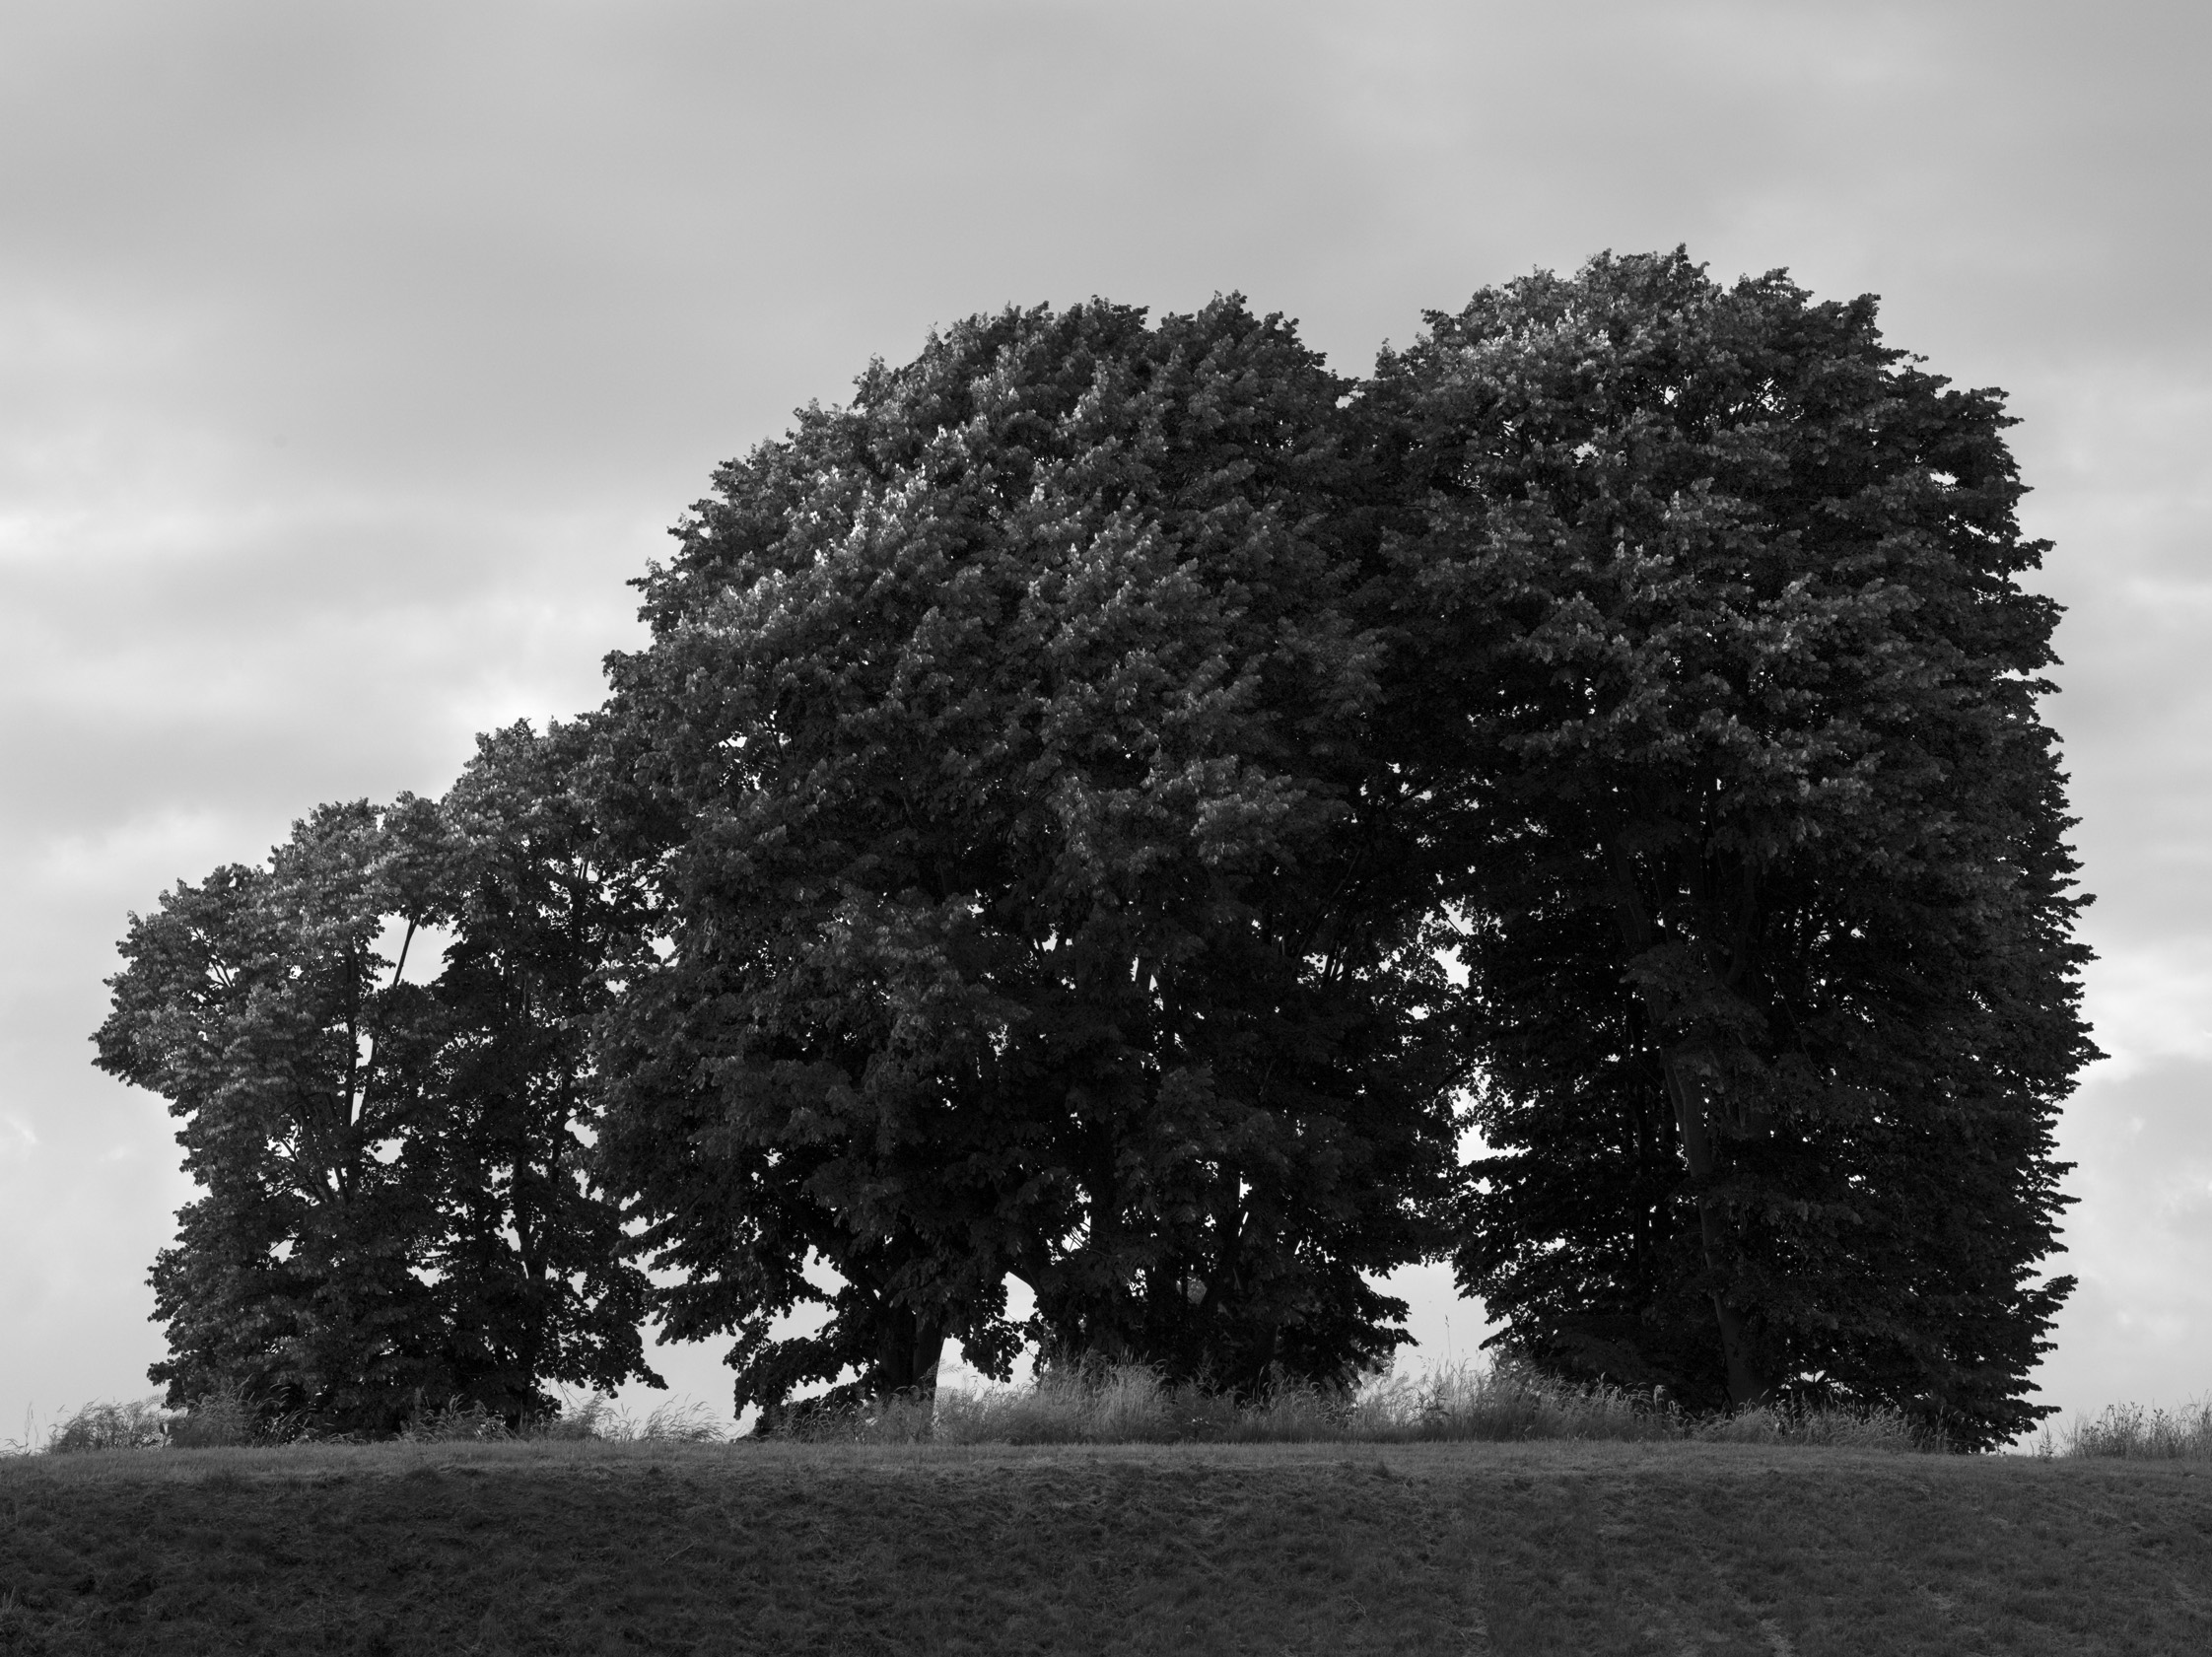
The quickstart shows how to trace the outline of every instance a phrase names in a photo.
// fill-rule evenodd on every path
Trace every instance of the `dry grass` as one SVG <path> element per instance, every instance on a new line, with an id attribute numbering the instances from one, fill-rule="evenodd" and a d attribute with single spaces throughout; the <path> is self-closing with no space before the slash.
<path id="1" fill-rule="evenodd" d="M 2212 1460 L 2212 1397 L 2194 1401 L 2176 1412 L 2130 1404 L 2109 1407 L 2094 1419 L 2077 1419 L 2065 1432 L 2062 1453 L 2070 1457 L 2165 1460 Z"/>
<path id="2" fill-rule="evenodd" d="M 1283 1384 L 1245 1404 L 1204 1388 L 1168 1384 L 1147 1366 L 1129 1364 L 1049 1369 L 1025 1384 L 873 1401 L 847 1410 L 804 1414 L 774 1435 L 817 1442 L 1046 1445 L 1053 1444 L 1509 1442 L 1539 1440 L 1638 1442 L 1700 1441 L 1907 1450 L 1921 1447 L 1907 1421 L 1896 1413 L 1768 1408 L 1712 1417 L 1691 1417 L 1652 1397 L 1607 1386 L 1565 1384 L 1509 1361 L 1407 1375 L 1387 1374 L 1350 1393 Z M 258 1421 L 246 1399 L 214 1394 L 183 1412 L 164 1410 L 157 1401 L 89 1404 L 50 1432 L 41 1448 L 56 1454 L 108 1449 L 212 1448 L 300 1442 L 307 1435 L 299 1420 Z M 602 1395 L 568 1396 L 557 1417 L 515 1430 L 481 1408 L 425 1409 L 398 1435 L 417 1444 L 536 1440 L 616 1442 L 716 1442 L 727 1434 L 709 1406 L 684 1398 L 663 1401 L 640 1423 Z"/>
<path id="3" fill-rule="evenodd" d="M 41 1442 L 31 1429 L 5 1448 L 19 1454 L 63 1454 L 121 1449 L 215 1449 L 297 1444 L 313 1438 L 300 1417 L 262 1418 L 241 1393 L 214 1393 L 183 1410 L 166 1409 L 158 1397 L 119 1404 L 101 1400 L 84 1406 L 50 1428 Z M 622 1443 L 718 1442 L 728 1435 L 708 1405 L 681 1396 L 661 1402 L 639 1423 L 606 1396 L 586 1394 L 564 1398 L 559 1415 L 516 1430 L 480 1406 L 426 1409 L 414 1415 L 396 1436 L 405 1442 L 436 1443 L 563 1440 Z"/>
<path id="4" fill-rule="evenodd" d="M 554 1440 L 616 1443 L 707 1443 L 723 1441 L 728 1434 L 708 1405 L 685 1397 L 670 1398 L 657 1404 L 640 1423 L 605 1395 L 581 1395 L 564 1399 L 559 1415 L 516 1430 L 480 1407 L 426 1412 L 412 1418 L 399 1436 L 406 1441 L 428 1443 Z"/>
<path id="5" fill-rule="evenodd" d="M 67 1453 L 123 1449 L 161 1448 L 169 1441 L 169 1418 L 156 1400 L 119 1404 L 102 1401 L 86 1405 L 52 1428 L 44 1448 L 51 1453 Z"/>
<path id="6" fill-rule="evenodd" d="M 1277 1387 L 1247 1405 L 1196 1387 L 1170 1385 L 1141 1364 L 1048 1370 L 1026 1384 L 978 1390 L 942 1389 L 933 1399 L 893 1398 L 839 1413 L 803 1415 L 786 1436 L 869 1443 L 1046 1444 L 1319 1442 L 1372 1444 L 1547 1440 L 1659 1442 L 1680 1440 L 1909 1450 L 1919 1444 L 1909 1423 L 1897 1413 L 1769 1408 L 1704 1418 L 1688 1416 L 1659 1400 L 1614 1387 L 1561 1383 L 1520 1365 L 1460 1366 L 1412 1376 L 1386 1375 L 1351 1393 L 1295 1385 Z"/>

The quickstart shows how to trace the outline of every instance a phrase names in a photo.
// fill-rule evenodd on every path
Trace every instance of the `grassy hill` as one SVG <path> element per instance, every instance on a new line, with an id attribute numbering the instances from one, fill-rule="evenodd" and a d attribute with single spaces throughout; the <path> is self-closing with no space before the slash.
<path id="1" fill-rule="evenodd" d="M 1198 1446 L 1052 1449 L 537 1442 L 101 1453 L 0 1462 L 0 1653 L 158 1652 L 539 1653 L 1758 1653 L 2199 1654 L 2212 1649 L 2212 1470 L 2184 1464 L 1954 1457 L 1702 1443 Z"/>

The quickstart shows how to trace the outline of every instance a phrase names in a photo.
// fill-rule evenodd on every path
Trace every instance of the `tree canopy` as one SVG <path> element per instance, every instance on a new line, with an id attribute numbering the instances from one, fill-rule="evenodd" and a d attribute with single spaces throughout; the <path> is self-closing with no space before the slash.
<path id="1" fill-rule="evenodd" d="M 1872 299 L 1818 305 L 1778 273 L 1720 289 L 1682 254 L 1596 260 L 1571 279 L 1540 275 L 1482 293 L 1378 371 L 1374 412 L 1418 517 L 1401 544 L 1415 650 L 1406 694 L 1449 818 L 1488 1155 L 1463 1208 L 1461 1280 L 1545 1360 L 1714 1404 L 1805 1392 L 1915 1409 L 1967 1444 L 2004 1439 L 2037 1416 L 2018 1397 L 2069 1279 L 2036 1280 L 2062 1204 L 2050 1142 L 2056 1108 L 2092 1050 L 2079 1016 L 2072 874 L 2054 737 L 2037 717 L 2057 607 L 2019 585 L 2045 549 L 2017 528 L 2018 482 L 1998 393 L 1958 390 L 1880 339 Z"/>
<path id="2" fill-rule="evenodd" d="M 641 1375 L 645 1277 L 624 1259 L 619 1211 L 590 1191 L 586 1166 L 588 1034 L 622 945 L 621 884 L 595 865 L 586 819 L 565 804 L 563 776 L 582 744 L 573 727 L 540 738 L 520 726 L 491 737 L 448 799 L 324 805 L 303 820 L 265 867 L 231 865 L 166 893 L 153 916 L 131 919 L 110 1013 L 96 1036 L 101 1067 L 165 1096 L 179 1119 L 185 1168 L 204 1193 L 180 1211 L 178 1242 L 161 1254 L 151 1276 L 172 1354 L 151 1372 L 177 1405 L 238 1388 L 265 1415 L 297 1415 L 323 1431 L 387 1431 L 423 1408 L 477 1405 L 517 1421 L 548 1409 L 547 1380 L 611 1385 Z M 423 971 L 424 939 L 437 928 L 451 936 L 442 968 Z"/>
<path id="3" fill-rule="evenodd" d="M 870 1395 L 931 1385 L 947 1340 L 1002 1376 L 1024 1341 L 1249 1392 L 1277 1376 L 1348 1383 L 1407 1339 L 1384 1274 L 1447 1255 L 1519 1350 L 1557 1372 L 1666 1390 L 1696 1410 L 1789 1398 L 1907 1409 L 1962 1447 L 2001 1442 L 2046 1414 L 2022 1396 L 2070 1278 L 2041 1277 L 2064 1206 L 2053 1122 L 2092 1047 L 2079 1013 L 2078 894 L 2055 736 L 2038 716 L 2058 609 L 2025 586 L 2046 548 L 2023 535 L 2001 393 L 1956 388 L 1881 339 L 1873 299 L 1818 304 L 1779 272 L 1720 287 L 1679 250 L 1486 288 L 1355 382 L 1237 297 L 1160 318 L 1107 302 L 972 316 L 719 471 L 640 586 L 650 644 L 609 658 L 610 700 L 578 725 L 497 732 L 445 800 L 321 807 L 264 868 L 227 867 L 132 922 L 99 1063 L 170 1098 L 201 1197 L 154 1271 L 173 1397 L 233 1383 L 325 1420 L 389 1425 L 410 1396 L 481 1402 L 517 1420 L 545 1407 L 542 1382 L 642 1376 L 641 1316 L 677 1338 L 729 1337 L 737 1404 L 774 1411 L 822 1382 Z M 379 941 L 448 934 L 438 970 L 410 982 Z"/>
<path id="4" fill-rule="evenodd" d="M 913 365 L 867 373 L 848 409 L 806 411 L 791 436 L 724 468 L 682 530 L 679 557 L 644 582 L 653 647 L 613 662 L 615 751 L 671 949 L 624 998 L 610 1060 L 609 1167 L 652 1214 L 676 1332 L 738 1331 L 741 1402 L 857 1366 L 869 1389 L 924 1381 L 948 1334 L 991 1364 L 1012 1349 L 1002 1287 L 1009 1273 L 1035 1290 L 1035 1335 L 1051 1347 L 1125 1355 L 1245 1387 L 1271 1369 L 1342 1379 L 1393 1349 L 1403 1309 L 1366 1279 L 1424 1253 L 1453 1157 L 1456 1052 L 1431 1014 L 1443 990 L 1395 784 L 1372 757 L 1379 649 L 1346 601 L 1375 570 L 1336 414 L 1348 388 L 1281 323 L 1227 301 L 1148 326 L 1141 311 L 1104 304 L 978 317 L 935 337 Z M 768 1319 L 825 1294 L 801 1274 L 811 1254 L 842 1280 L 819 1335 L 771 1344 Z"/>

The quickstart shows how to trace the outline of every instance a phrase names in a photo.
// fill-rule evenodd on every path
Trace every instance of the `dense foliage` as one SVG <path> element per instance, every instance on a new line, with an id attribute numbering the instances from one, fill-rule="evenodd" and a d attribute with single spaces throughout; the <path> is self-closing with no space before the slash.
<path id="1" fill-rule="evenodd" d="M 1009 1274 L 1034 1289 L 1040 1342 L 1249 1388 L 1272 1368 L 1341 1380 L 1393 1349 L 1401 1308 L 1365 1280 L 1423 1254 L 1453 1161 L 1456 1053 L 1430 1012 L 1444 991 L 1399 794 L 1369 735 L 1380 654 L 1344 602 L 1366 577 L 1336 428 L 1344 386 L 1282 325 L 1228 301 L 1147 327 L 1141 312 L 1102 304 L 975 319 L 933 340 L 914 365 L 866 375 L 850 409 L 808 411 L 794 434 L 722 470 L 672 564 L 644 583 L 653 648 L 612 663 L 618 764 L 671 948 L 624 999 L 609 1055 L 608 1168 L 651 1213 L 676 1331 L 737 1330 L 741 1403 L 855 1368 L 868 1390 L 924 1382 L 946 1336 L 1001 1366 L 1018 1338 L 1002 1312 Z M 811 1299 L 831 1308 L 818 1334 L 770 1342 L 768 1320 Z M 802 1274 L 810 1256 L 835 1271 L 834 1291 Z"/>
<path id="2" fill-rule="evenodd" d="M 231 1384 L 330 1421 L 387 1426 L 419 1395 L 533 1414 L 544 1382 L 644 1374 L 637 1324 L 649 1309 L 674 1337 L 730 1336 L 737 1404 L 776 1408 L 820 1382 L 870 1395 L 931 1385 L 945 1342 L 1002 1375 L 1022 1342 L 1251 1393 L 1271 1376 L 1348 1382 L 1405 1340 L 1379 1275 L 1448 1253 L 1521 1353 L 1565 1375 L 1663 1389 L 1694 1411 L 1776 1399 L 1901 1408 L 1960 1446 L 2000 1442 L 2039 1417 L 2021 1396 L 2069 1278 L 2041 1279 L 2061 1209 L 2054 1114 L 2087 1059 L 2063 777 L 2038 710 L 2057 608 L 2021 587 L 2044 548 L 2021 536 L 2000 394 L 1956 389 L 1881 340 L 1872 300 L 1817 305 L 1778 273 L 1722 289 L 1680 254 L 1613 259 L 1486 291 L 1355 383 L 1235 298 L 1158 320 L 1107 303 L 972 317 L 720 472 L 641 586 L 651 644 L 609 659 L 610 701 L 580 725 L 499 733 L 446 801 L 323 807 L 263 869 L 225 868 L 132 925 L 100 1063 L 171 1098 L 202 1197 L 154 1273 L 173 1397 Z M 450 935 L 438 970 L 409 983 L 379 938 Z M 1488 1150 L 1462 1170 L 1455 1140 L 1472 1120 Z"/>
<path id="3" fill-rule="evenodd" d="M 1681 256 L 1596 260 L 1574 279 L 1539 276 L 1484 293 L 1381 369 L 1373 400 L 1419 515 L 1403 552 L 1417 649 L 1408 698 L 1449 818 L 1489 1155 L 1463 1207 L 1460 1275 L 1523 1347 L 1566 1368 L 1667 1387 L 1697 1404 L 1753 1403 L 1782 1391 L 1905 1405 L 1970 1445 L 2004 1439 L 2039 1415 L 2018 1399 L 2068 1279 L 2037 1280 L 2061 1205 L 2050 1141 L 2056 1107 L 2092 1051 L 2079 1017 L 2063 781 L 2036 707 L 2057 608 L 2018 585 L 2044 549 L 2017 529 L 2018 481 L 1996 393 L 1955 390 L 1880 340 L 1871 300 L 1818 306 L 1778 274 L 1721 289 Z"/>
<path id="4" fill-rule="evenodd" d="M 586 1179 L 587 1040 L 624 935 L 623 887 L 597 865 L 583 815 L 565 804 L 564 772 L 583 743 L 573 728 L 540 738 L 519 727 L 491 737 L 448 800 L 322 806 L 261 867 L 232 865 L 165 894 L 153 916 L 132 918 L 97 1063 L 169 1099 L 199 1197 L 179 1212 L 179 1240 L 155 1263 L 156 1319 L 167 1325 L 171 1356 L 152 1368 L 173 1405 L 228 1391 L 327 1431 L 385 1431 L 420 1409 L 474 1403 L 515 1420 L 548 1409 L 547 1380 L 614 1385 L 644 1369 L 640 1332 L 646 1281 L 623 1258 L 619 1214 Z M 451 936 L 442 970 L 423 972 L 425 941 L 434 929 Z"/>

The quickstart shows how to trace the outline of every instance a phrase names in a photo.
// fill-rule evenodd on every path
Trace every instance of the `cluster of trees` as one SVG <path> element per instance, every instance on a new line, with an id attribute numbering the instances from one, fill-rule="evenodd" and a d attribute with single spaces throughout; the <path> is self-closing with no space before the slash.
<path id="1" fill-rule="evenodd" d="M 202 1197 L 153 1273 L 173 1401 L 225 1384 L 338 1426 L 388 1427 L 419 1399 L 536 1414 L 549 1384 L 647 1376 L 637 1327 L 731 1338 L 736 1403 L 775 1411 L 815 1382 L 870 1393 L 930 1384 L 946 1340 L 1002 1375 L 1025 1340 L 1250 1390 L 1277 1374 L 1345 1383 L 1402 1345 L 1404 1307 L 1373 1284 L 1403 1263 L 1447 1257 L 1523 1352 L 1563 1373 L 1665 1388 L 1694 1407 L 1793 1396 L 1901 1406 L 1968 1446 L 2006 1439 L 2040 1414 L 2021 1396 L 2068 1279 L 2041 1279 L 2060 1209 L 2054 1113 L 2086 1060 L 2063 780 L 2038 707 L 2056 609 L 2019 585 L 2044 548 L 2021 536 L 2000 396 L 1955 389 L 1880 340 L 1872 301 L 1819 305 L 1777 273 L 1723 289 L 1680 254 L 1614 258 L 1486 291 L 1355 382 L 1235 298 L 1166 318 L 1104 303 L 974 317 L 721 471 L 641 587 L 651 645 L 609 659 L 610 699 L 577 725 L 499 732 L 445 800 L 323 807 L 261 868 L 225 868 L 132 923 L 98 1062 L 171 1099 Z M 398 958 L 425 928 L 446 941 L 438 971 L 410 983 Z M 1033 1291 L 1028 1324 L 1009 1321 L 1009 1278 Z"/>
<path id="2" fill-rule="evenodd" d="M 150 1371 L 175 1406 L 227 1391 L 338 1430 L 389 1430 L 425 1403 L 477 1405 L 517 1421 L 552 1408 L 549 1380 L 611 1387 L 648 1372 L 640 1333 L 651 1285 L 631 1254 L 620 1203 L 590 1176 L 591 1028 L 612 998 L 625 953 L 644 945 L 645 895 L 637 871 L 610 860 L 568 785 L 591 742 L 588 724 L 536 734 L 520 726 L 479 739 L 479 754 L 446 799 L 325 805 L 301 822 L 263 869 L 234 864 L 165 894 L 154 916 L 131 918 L 110 1013 L 95 1037 L 100 1067 L 165 1096 L 179 1119 L 185 1168 L 205 1194 L 180 1211 L 178 1242 L 158 1257 L 151 1277 L 171 1355 Z M 449 939 L 429 982 L 419 966 L 441 932 Z"/>

